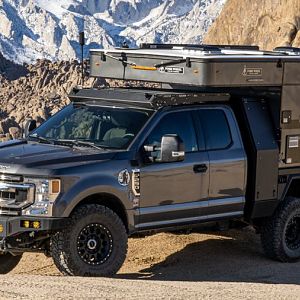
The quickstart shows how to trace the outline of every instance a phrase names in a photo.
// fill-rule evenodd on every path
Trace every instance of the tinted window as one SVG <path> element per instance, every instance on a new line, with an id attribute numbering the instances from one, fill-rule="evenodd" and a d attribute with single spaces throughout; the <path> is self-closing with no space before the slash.
<path id="1" fill-rule="evenodd" d="M 180 112 L 176 113 L 171 113 L 162 118 L 150 134 L 145 144 L 152 145 L 160 145 L 162 136 L 168 134 L 176 134 L 183 140 L 185 147 L 185 151 L 188 152 L 197 151 L 197 143 L 193 123 L 190 112 Z"/>
<path id="2" fill-rule="evenodd" d="M 223 149 L 227 147 L 231 144 L 231 136 L 230 131 L 226 117 L 222 110 L 212 109 L 200 109 L 198 113 L 206 141 L 206 146 L 207 150 Z"/>

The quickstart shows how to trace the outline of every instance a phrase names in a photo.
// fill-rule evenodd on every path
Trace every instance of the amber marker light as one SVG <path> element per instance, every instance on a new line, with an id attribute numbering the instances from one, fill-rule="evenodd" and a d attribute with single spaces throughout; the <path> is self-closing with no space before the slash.
<path id="1" fill-rule="evenodd" d="M 60 193 L 61 183 L 60 185 L 60 180 L 56 179 L 52 179 L 51 181 L 50 179 L 50 194 L 58 194 Z"/>
<path id="2" fill-rule="evenodd" d="M 4 231 L 4 227 L 1 223 L 0 225 L 0 233 L 1 233 Z"/>

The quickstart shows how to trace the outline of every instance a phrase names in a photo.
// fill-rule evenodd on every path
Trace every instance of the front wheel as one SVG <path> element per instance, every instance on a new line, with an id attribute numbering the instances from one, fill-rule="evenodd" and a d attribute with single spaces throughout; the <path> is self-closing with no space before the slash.
<path id="1" fill-rule="evenodd" d="M 127 234 L 123 223 L 119 217 L 113 211 L 106 207 L 92 204 L 79 207 L 71 216 L 69 226 L 64 230 L 56 234 L 51 241 L 51 252 L 55 264 L 62 273 L 66 275 L 85 276 L 112 276 L 120 269 L 126 257 L 127 249 Z"/>
<path id="2" fill-rule="evenodd" d="M 13 255 L 9 253 L 2 253 L 4 254 L 0 254 L 0 274 L 6 274 L 12 270 L 17 266 L 20 261 L 22 257 L 22 255 Z"/>
<path id="3" fill-rule="evenodd" d="M 300 258 L 300 199 L 291 197 L 282 202 L 279 206 L 274 215 L 270 219 L 266 220 L 262 226 L 261 231 L 261 240 L 264 251 L 270 258 L 284 262 L 290 262 L 296 260 Z"/>

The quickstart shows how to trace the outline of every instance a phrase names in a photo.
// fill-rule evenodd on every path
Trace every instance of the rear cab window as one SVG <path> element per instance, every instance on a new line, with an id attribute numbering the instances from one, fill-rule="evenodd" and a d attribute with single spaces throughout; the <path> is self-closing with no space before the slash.
<path id="1" fill-rule="evenodd" d="M 196 111 L 196 118 L 197 126 L 199 129 L 201 134 L 200 139 L 204 137 L 205 138 L 206 150 L 210 151 L 215 150 L 219 150 L 228 148 L 232 143 L 232 137 L 227 118 L 224 111 L 216 108 L 217 109 L 200 109 Z"/>

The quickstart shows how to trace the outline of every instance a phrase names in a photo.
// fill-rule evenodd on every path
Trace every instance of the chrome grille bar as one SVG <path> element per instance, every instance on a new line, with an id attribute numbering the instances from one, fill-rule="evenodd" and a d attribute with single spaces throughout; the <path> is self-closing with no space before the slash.
<path id="1" fill-rule="evenodd" d="M 34 184 L 30 184 L 28 183 L 24 184 L 20 183 L 12 183 L 4 182 L 0 181 L 0 210 L 3 209 L 21 209 L 25 207 L 34 202 L 34 192 L 35 188 Z"/>
<path id="2" fill-rule="evenodd" d="M 12 182 L 22 182 L 23 178 L 24 177 L 19 175 L 5 174 L 0 174 L 0 179 L 1 181 Z"/>

